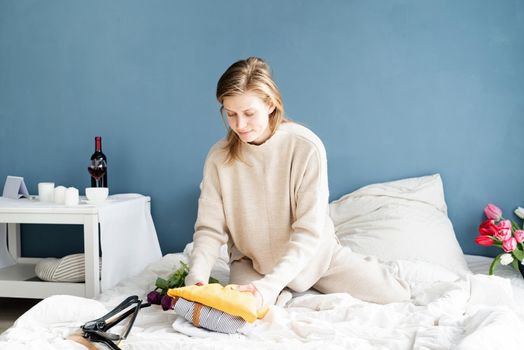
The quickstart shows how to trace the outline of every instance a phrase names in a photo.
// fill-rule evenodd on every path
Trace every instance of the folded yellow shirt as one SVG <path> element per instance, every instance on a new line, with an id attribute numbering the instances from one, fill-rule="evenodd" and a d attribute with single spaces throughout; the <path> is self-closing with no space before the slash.
<path id="1" fill-rule="evenodd" d="M 243 292 L 233 289 L 234 285 L 223 286 L 217 283 L 207 284 L 208 285 L 198 286 L 195 285 L 171 289 L 167 290 L 167 294 L 172 297 L 180 297 L 192 301 L 200 303 L 207 306 L 224 312 L 234 316 L 238 316 L 242 318 L 246 321 L 252 323 L 258 318 L 263 318 L 269 309 L 266 304 L 259 310 L 257 310 L 257 299 L 249 292 Z"/>

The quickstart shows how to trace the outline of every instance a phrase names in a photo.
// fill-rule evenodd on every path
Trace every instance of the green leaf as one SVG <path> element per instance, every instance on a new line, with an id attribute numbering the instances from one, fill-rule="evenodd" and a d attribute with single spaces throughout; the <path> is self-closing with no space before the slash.
<path id="1" fill-rule="evenodd" d="M 189 272 L 189 265 L 183 262 L 184 261 L 179 261 L 184 270 L 184 271 Z"/>
<path id="2" fill-rule="evenodd" d="M 169 288 L 168 283 L 165 279 L 158 277 L 155 283 L 156 287 L 157 287 L 164 290 Z"/>
<path id="3" fill-rule="evenodd" d="M 167 280 L 162 278 L 158 277 L 155 283 L 156 287 L 162 290 L 161 294 L 166 294 L 167 290 L 169 289 L 183 287 L 185 286 L 185 279 L 189 272 L 189 265 L 180 260 L 180 267 L 169 276 Z M 210 277 L 209 279 L 209 283 L 220 283 L 216 278 Z"/>
<path id="4" fill-rule="evenodd" d="M 177 288 L 185 286 L 185 279 L 187 276 L 189 272 L 189 268 L 188 264 L 187 264 L 182 261 L 178 261 L 180 262 L 180 266 L 176 271 L 171 274 L 166 282 L 167 283 L 167 287 L 168 289 L 173 288 Z"/>
<path id="5" fill-rule="evenodd" d="M 523 251 L 519 249 L 515 249 L 512 253 L 515 258 L 521 261 L 524 259 L 524 251 Z"/>
<path id="6" fill-rule="evenodd" d="M 499 254 L 493 261 L 491 264 L 489 268 L 489 275 L 493 275 L 494 274 L 496 265 L 500 262 L 501 256 L 504 254 Z"/>
<path id="7" fill-rule="evenodd" d="M 515 221 L 511 220 L 512 224 L 512 229 L 513 231 L 517 230 L 521 230 L 520 229 L 518 225 Z"/>
<path id="8" fill-rule="evenodd" d="M 516 259 L 515 259 L 512 261 L 512 265 L 516 272 L 519 272 L 519 266 L 518 266 L 520 262 Z"/>

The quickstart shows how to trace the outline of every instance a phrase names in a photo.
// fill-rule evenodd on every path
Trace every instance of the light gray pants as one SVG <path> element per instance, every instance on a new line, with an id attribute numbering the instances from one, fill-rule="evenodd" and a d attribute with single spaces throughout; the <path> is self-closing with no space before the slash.
<path id="1" fill-rule="evenodd" d="M 312 287 L 322 293 L 336 293 L 345 292 L 356 298 L 366 301 L 382 304 L 410 300 L 410 292 L 408 284 L 393 274 L 391 270 L 376 258 L 355 253 L 343 246 L 338 246 L 333 255 L 329 268 Z M 230 264 L 230 284 L 247 284 L 264 277 L 253 269 L 251 260 L 245 257 Z"/>

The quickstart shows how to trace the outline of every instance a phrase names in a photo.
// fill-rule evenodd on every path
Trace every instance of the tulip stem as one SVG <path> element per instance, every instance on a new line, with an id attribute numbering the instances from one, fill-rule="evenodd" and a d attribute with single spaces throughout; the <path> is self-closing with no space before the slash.
<path id="1" fill-rule="evenodd" d="M 490 266 L 489 271 L 489 275 L 493 275 L 495 270 L 496 265 L 500 262 L 501 256 L 504 254 L 499 254 L 493 261 Z"/>

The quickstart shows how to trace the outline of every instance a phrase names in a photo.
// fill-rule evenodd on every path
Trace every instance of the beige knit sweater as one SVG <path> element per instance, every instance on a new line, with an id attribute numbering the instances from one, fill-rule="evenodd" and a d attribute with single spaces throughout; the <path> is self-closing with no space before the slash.
<path id="1" fill-rule="evenodd" d="M 271 138 L 261 145 L 242 144 L 243 162 L 238 160 L 231 164 L 225 164 L 226 152 L 224 139 L 214 145 L 209 152 L 205 164 L 194 237 L 194 246 L 191 256 L 190 272 L 186 280 L 187 285 L 207 281 L 222 244 L 228 243 L 230 262 L 245 256 L 252 260 L 254 269 L 265 277 L 253 283 L 267 303 L 273 303 L 281 290 L 287 286 L 297 291 L 304 291 L 311 287 L 328 268 L 336 243 L 333 224 L 329 216 L 327 165 L 325 149 L 319 138 L 307 128 L 294 123 L 283 123 Z"/>

